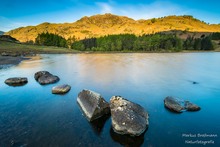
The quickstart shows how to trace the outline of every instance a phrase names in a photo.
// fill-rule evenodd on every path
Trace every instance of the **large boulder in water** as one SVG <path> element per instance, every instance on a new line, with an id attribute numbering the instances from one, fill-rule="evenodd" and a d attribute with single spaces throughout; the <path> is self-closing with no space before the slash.
<path id="1" fill-rule="evenodd" d="M 145 110 L 144 108 L 137 104 L 129 101 L 126 99 L 120 96 L 113 96 L 110 100 L 110 107 L 112 119 L 112 126 L 114 131 L 119 134 L 127 134 L 133 136 L 138 136 L 142 134 L 148 127 L 149 123 L 148 118 L 149 118 L 148 114 Z"/>
<path id="2" fill-rule="evenodd" d="M 14 78 L 9 78 L 5 80 L 5 82 L 7 85 L 14 86 L 20 86 L 25 85 L 28 81 L 28 79 L 24 77 L 12 77 Z"/>
<path id="3" fill-rule="evenodd" d="M 189 111 L 196 111 L 200 110 L 200 107 L 195 104 L 192 103 L 188 101 L 185 101 L 181 99 L 175 98 L 169 96 L 164 99 L 164 103 L 165 107 L 174 112 L 181 113 L 186 110 Z"/>
<path id="4" fill-rule="evenodd" d="M 59 81 L 59 77 L 52 74 L 47 71 L 40 71 L 34 74 L 36 75 L 34 77 L 36 81 L 37 81 L 42 85 L 48 84 L 55 83 Z"/>
<path id="5" fill-rule="evenodd" d="M 63 94 L 68 92 L 71 88 L 71 87 L 72 86 L 66 84 L 62 85 L 54 86 L 52 89 L 52 93 L 55 94 Z"/>
<path id="6" fill-rule="evenodd" d="M 77 101 L 78 103 L 85 115 L 88 120 L 88 121 L 92 121 L 106 114 L 109 114 L 110 112 L 109 105 L 105 100 L 100 94 L 90 90 L 86 90 L 84 89 L 78 94 Z"/>

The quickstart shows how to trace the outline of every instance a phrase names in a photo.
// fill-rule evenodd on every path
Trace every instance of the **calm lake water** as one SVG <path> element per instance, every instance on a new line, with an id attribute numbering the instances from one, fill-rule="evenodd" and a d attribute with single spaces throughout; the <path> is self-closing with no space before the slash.
<path id="1" fill-rule="evenodd" d="M 158 54 L 154 53 L 146 54 L 134 53 L 128 54 L 76 54 L 54 55 L 40 55 L 41 59 L 24 61 L 17 66 L 0 70 L 0 147 L 7 147 L 11 146 L 15 147 L 60 147 L 83 146 L 147 146 L 151 147 L 194 146 L 204 146 L 200 144 L 188 144 L 184 141 L 190 140 L 195 141 L 207 141 L 212 140 L 215 144 L 208 144 L 205 146 L 220 146 L 220 53 L 172 53 Z M 108 102 L 113 95 L 120 95 L 143 106 L 150 114 L 148 130 L 140 137 L 121 136 L 114 133 L 111 127 L 111 117 L 107 117 L 90 124 L 84 117 L 76 101 L 78 93 L 84 88 L 93 90 L 101 94 Z M 199 105 L 202 109 L 197 112 L 185 112 L 181 114 L 176 114 L 171 112 L 164 108 L 163 99 L 167 96 L 172 96 L 182 98 L 190 101 Z M 39 85 L 34 79 L 34 73 L 41 70 L 46 70 L 54 74 L 59 76 L 61 80 L 58 83 L 44 86 Z M 3 83 L 5 79 L 17 76 L 27 77 L 29 81 L 25 86 L 17 87 L 11 87 Z M 51 88 L 58 84 L 68 84 L 72 86 L 71 91 L 64 95 L 55 95 L 51 94 Z M 211 134 L 218 135 L 218 137 L 184 137 L 183 134 L 199 134 Z M 199 84 L 192 84 L 196 82 Z"/>

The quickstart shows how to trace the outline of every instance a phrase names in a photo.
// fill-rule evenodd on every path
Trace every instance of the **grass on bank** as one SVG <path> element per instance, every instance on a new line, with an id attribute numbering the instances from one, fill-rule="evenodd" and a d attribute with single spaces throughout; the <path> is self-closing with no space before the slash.
<path id="1" fill-rule="evenodd" d="M 22 44 L 10 42 L 4 41 L 0 41 L 0 53 L 5 52 L 24 52 L 31 53 L 29 52 L 38 53 L 79 53 L 80 51 L 75 50 L 66 48 L 50 46 L 42 46 L 34 45 Z"/>
<path id="2" fill-rule="evenodd" d="M 147 51 L 131 51 L 127 50 L 115 52 L 113 51 L 94 51 L 96 52 L 90 51 L 84 51 L 84 52 L 76 50 L 59 47 L 49 46 L 44 46 L 32 45 L 15 43 L 11 42 L 3 41 L 0 40 L 0 53 L 6 52 L 10 52 L 14 53 L 19 52 L 24 52 L 29 53 L 31 52 L 37 54 L 57 54 L 74 53 L 131 53 L 135 52 L 140 53 L 147 53 Z M 213 51 L 220 52 L 220 46 L 219 41 L 213 41 L 214 47 L 215 49 L 211 51 Z M 181 50 L 183 51 L 178 51 L 180 52 L 200 52 L 199 50 Z M 177 52 L 177 51 L 173 51 L 159 50 L 158 53 L 173 52 Z M 204 51 L 200 51 L 202 52 Z"/>

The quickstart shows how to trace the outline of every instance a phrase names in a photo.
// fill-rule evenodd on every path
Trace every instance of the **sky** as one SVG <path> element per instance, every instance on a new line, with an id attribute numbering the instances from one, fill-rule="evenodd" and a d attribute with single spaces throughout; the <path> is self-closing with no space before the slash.
<path id="1" fill-rule="evenodd" d="M 156 0 L 0 0 L 0 31 L 8 31 L 16 28 L 21 27 L 32 25 L 37 25 L 41 23 L 46 22 L 55 23 L 74 22 L 84 16 L 93 16 L 91 15 L 110 13 L 117 15 L 127 16 L 136 20 L 141 19 L 145 19 L 156 18 L 171 15 L 191 15 L 201 20 L 211 24 L 220 24 L 220 1 L 218 0 Z"/>

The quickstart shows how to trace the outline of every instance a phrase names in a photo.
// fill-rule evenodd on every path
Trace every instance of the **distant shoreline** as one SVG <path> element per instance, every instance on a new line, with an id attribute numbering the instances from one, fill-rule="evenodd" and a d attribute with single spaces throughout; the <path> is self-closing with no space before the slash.
<path id="1" fill-rule="evenodd" d="M 183 50 L 178 52 L 176 51 L 169 51 L 171 52 L 167 51 L 151 51 L 153 52 L 145 51 L 133 51 L 135 52 L 131 51 L 121 51 L 117 52 L 113 51 L 86 51 L 78 53 L 75 54 L 115 54 L 120 53 L 118 54 L 123 53 L 207 53 L 216 52 L 220 52 L 220 50 L 214 50 L 206 51 L 202 50 L 204 51 L 194 50 Z"/>
<path id="2" fill-rule="evenodd" d="M 179 52 L 147 52 L 145 51 L 141 52 L 135 52 L 127 51 L 121 52 L 117 52 L 105 51 L 107 52 L 93 51 L 95 52 L 90 51 L 78 52 L 79 53 L 73 52 L 40 52 L 36 53 L 36 55 L 47 54 L 117 54 L 136 53 L 209 53 L 220 52 L 219 50 L 206 51 L 190 50 L 192 51 L 187 50 L 183 50 Z M 14 57 L 10 56 L 4 56 L 0 55 L 0 69 L 6 68 L 12 66 L 14 66 L 19 64 L 24 60 L 28 60 L 34 58 L 34 56 L 29 56 L 25 57 L 19 56 Z"/>

